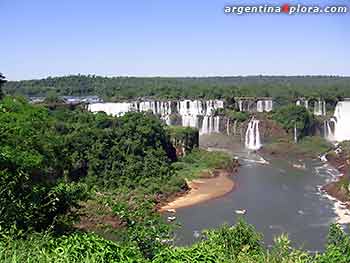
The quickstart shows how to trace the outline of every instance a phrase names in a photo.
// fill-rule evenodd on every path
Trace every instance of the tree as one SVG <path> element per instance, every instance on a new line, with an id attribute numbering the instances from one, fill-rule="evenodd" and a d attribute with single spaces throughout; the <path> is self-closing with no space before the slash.
<path id="1" fill-rule="evenodd" d="M 2 99 L 4 95 L 2 91 L 2 87 L 4 83 L 6 83 L 5 77 L 4 77 L 2 73 L 0 73 L 0 99 Z"/>
<path id="2" fill-rule="evenodd" d="M 279 108 L 273 115 L 273 119 L 282 125 L 284 129 L 288 132 L 294 131 L 293 130 L 296 124 L 296 126 L 297 130 L 301 131 L 301 135 L 306 135 L 308 132 L 313 123 L 313 119 L 311 114 L 310 113 L 306 108 L 301 106 L 297 106 L 293 104 L 292 104 Z"/>

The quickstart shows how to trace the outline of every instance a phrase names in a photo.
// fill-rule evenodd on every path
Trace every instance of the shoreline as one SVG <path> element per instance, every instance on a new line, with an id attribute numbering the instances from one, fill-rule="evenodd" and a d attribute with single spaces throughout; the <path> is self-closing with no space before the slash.
<path id="1" fill-rule="evenodd" d="M 165 203 L 157 210 L 160 212 L 167 212 L 167 210 L 176 210 L 176 209 L 188 207 L 211 200 L 216 198 L 221 197 L 231 192 L 234 188 L 235 184 L 232 178 L 234 173 L 237 171 L 236 166 L 232 165 L 233 166 L 225 169 L 215 169 L 213 172 L 213 176 L 208 178 L 208 172 L 202 172 L 200 177 L 191 181 L 187 181 L 187 185 L 190 190 L 179 196 L 175 196 L 175 199 Z"/>
<path id="2" fill-rule="evenodd" d="M 350 168 L 347 159 L 341 158 L 342 157 L 334 158 L 331 158 L 327 155 L 326 157 L 328 165 L 329 164 L 337 170 L 341 175 L 336 178 L 336 180 L 325 185 L 322 188 L 327 194 L 341 202 L 346 203 L 347 203 L 347 206 L 350 210 L 350 199 L 346 192 L 342 188 L 338 186 L 338 185 L 344 177 L 345 178 Z"/>
<path id="3" fill-rule="evenodd" d="M 334 211 L 337 216 L 336 222 L 343 225 L 346 224 L 350 224 L 350 201 L 349 190 L 344 189 L 341 185 L 341 181 L 346 177 L 350 170 L 350 160 L 342 155 L 333 156 L 328 153 L 324 156 L 326 157 L 324 161 L 338 171 L 340 175 L 336 177 L 333 181 L 329 182 L 324 185 L 320 187 L 320 191 L 324 193 L 330 200 L 334 201 Z M 272 152 L 265 149 L 258 150 L 262 155 L 266 154 L 277 157 L 282 157 L 282 152 L 278 150 Z M 314 159 L 315 158 L 314 154 L 298 152 L 294 152 L 294 157 L 303 159 L 308 158 Z M 320 159 L 319 154 L 317 159 Z"/>

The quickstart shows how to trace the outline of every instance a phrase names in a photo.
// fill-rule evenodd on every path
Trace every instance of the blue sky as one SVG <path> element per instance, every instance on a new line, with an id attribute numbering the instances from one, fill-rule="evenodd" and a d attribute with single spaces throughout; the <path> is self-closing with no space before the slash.
<path id="1" fill-rule="evenodd" d="M 0 0 L 0 23 L 1 27 L 0 48 L 0 70 L 10 80 L 29 79 L 74 74 L 94 74 L 106 76 L 189 76 L 246 75 L 266 74 L 271 75 L 313 75 L 317 74 L 336 75 L 350 75 L 350 13 L 345 15 L 247 15 L 243 16 L 225 15 L 223 11 L 225 5 L 252 4 L 294 3 L 297 1 L 259 1 L 183 0 L 124 0 Z M 350 1 L 335 1 L 306 0 L 297 2 L 305 4 L 347 4 L 350 8 Z"/>

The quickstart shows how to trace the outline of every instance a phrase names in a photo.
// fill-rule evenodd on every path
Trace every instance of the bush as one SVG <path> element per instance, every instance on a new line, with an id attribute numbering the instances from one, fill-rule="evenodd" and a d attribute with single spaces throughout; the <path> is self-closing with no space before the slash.
<path id="1" fill-rule="evenodd" d="M 53 127 L 54 122 L 49 116 L 47 110 L 29 105 L 22 99 L 6 97 L 0 105 L 0 200 L 0 228 L 10 228 L 14 225 L 20 229 L 28 229 L 33 228 L 37 230 L 45 229 L 55 223 L 58 217 L 67 213 L 72 207 L 76 206 L 78 201 L 85 198 L 85 187 L 81 184 L 69 184 L 64 178 L 64 167 L 66 163 L 65 158 L 62 152 L 63 145 Z"/>
<path id="2" fill-rule="evenodd" d="M 3 236 L 0 242 L 0 262 L 26 262 L 30 263 L 53 262 L 110 262 L 132 262 L 137 263 L 142 262 L 146 262 L 136 246 L 132 243 L 124 244 L 118 244 L 104 239 L 94 234 L 79 233 L 75 233 L 70 235 L 65 235 L 58 238 L 48 234 L 35 234 L 23 239 L 14 240 L 10 237 Z"/>

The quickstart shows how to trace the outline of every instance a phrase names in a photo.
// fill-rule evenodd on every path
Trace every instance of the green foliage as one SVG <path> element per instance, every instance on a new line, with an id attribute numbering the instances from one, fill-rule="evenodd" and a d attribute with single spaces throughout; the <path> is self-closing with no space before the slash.
<path id="1" fill-rule="evenodd" d="M 199 134 L 198 129 L 193 128 L 189 127 L 173 126 L 168 126 L 166 129 L 169 133 L 172 141 L 175 148 L 181 147 L 182 148 L 183 147 L 186 153 L 190 152 L 193 149 L 198 147 L 199 145 Z"/>
<path id="2" fill-rule="evenodd" d="M 299 141 L 298 146 L 300 149 L 302 151 L 306 153 L 311 153 L 316 156 L 320 154 L 328 151 L 332 148 L 332 144 L 325 139 L 325 138 L 318 136 L 306 136 L 301 140 Z"/>
<path id="3" fill-rule="evenodd" d="M 6 84 L 4 88 L 8 94 L 19 94 L 33 96 L 46 96 L 48 92 L 55 91 L 60 95 L 98 95 L 111 100 L 119 100 L 143 97 L 155 97 L 165 99 L 192 98 L 202 98 L 213 99 L 238 97 L 242 96 L 257 97 L 266 97 L 271 96 L 277 98 L 277 104 L 281 106 L 291 102 L 293 98 L 301 97 L 305 97 L 309 98 L 316 97 L 335 99 L 343 97 L 350 97 L 349 82 L 349 77 L 308 76 L 291 77 L 283 76 L 265 76 L 231 77 L 189 78 L 146 78 L 124 77 L 114 77 L 110 78 L 91 75 L 86 76 L 82 75 L 74 75 L 76 76 L 54 77 L 49 77 L 41 80 L 11 81 Z"/>
<path id="4" fill-rule="evenodd" d="M 57 92 L 53 91 L 48 91 L 48 92 L 44 101 L 44 103 L 50 104 L 57 103 L 61 103 L 62 101 L 60 100 L 58 95 Z"/>
<path id="5" fill-rule="evenodd" d="M 268 152 L 273 154 L 277 154 L 281 155 L 288 154 L 296 156 L 301 156 L 306 157 L 317 158 L 320 154 L 328 151 L 332 146 L 330 142 L 319 136 L 307 136 L 303 138 L 296 144 L 287 139 L 279 139 L 268 144 L 264 145 L 264 149 Z"/>
<path id="6" fill-rule="evenodd" d="M 216 231 L 211 231 L 207 232 L 207 237 L 209 241 L 214 243 L 218 246 L 222 247 L 226 251 L 224 252 L 231 255 L 234 257 L 238 255 L 242 251 L 248 253 L 253 252 L 258 254 L 262 252 L 262 235 L 256 232 L 253 226 L 248 224 L 240 218 L 234 227 L 230 227 L 225 225 Z"/>
<path id="7" fill-rule="evenodd" d="M 154 175 L 155 170 L 159 179 L 165 180 L 171 177 L 170 162 L 176 159 L 176 155 L 175 150 L 170 141 L 170 137 L 165 131 L 161 122 L 158 118 L 150 114 L 144 113 L 129 113 L 124 116 L 117 119 L 114 128 L 100 130 L 96 137 L 96 141 L 92 145 L 88 158 L 89 166 L 89 178 L 90 182 L 95 182 L 104 187 L 109 187 L 126 186 L 132 189 L 136 185 L 148 186 Z"/>
<path id="8" fill-rule="evenodd" d="M 133 262 L 137 263 L 146 261 L 142 256 L 137 247 L 133 243 L 123 244 L 118 244 L 107 240 L 93 234 L 79 233 L 75 233 L 70 235 L 65 235 L 57 238 L 49 234 L 40 234 L 32 235 L 24 239 L 13 240 L 10 236 L 3 236 L 0 242 L 0 262 L 26 262 L 30 263 L 53 262 L 111 262 Z"/>
<path id="9" fill-rule="evenodd" d="M 14 225 L 19 229 L 26 229 L 33 228 L 37 230 L 44 229 L 57 222 L 58 217 L 67 213 L 72 207 L 77 206 L 77 202 L 86 197 L 86 190 L 83 184 L 68 183 L 64 178 L 65 168 L 64 170 L 65 158 L 61 150 L 63 145 L 54 129 L 53 121 L 45 109 L 32 107 L 21 99 L 6 97 L 0 104 L 0 223 L 0 227 L 8 228 Z"/>
<path id="10" fill-rule="evenodd" d="M 203 150 L 199 149 L 195 149 L 189 154 L 181 158 L 179 162 L 173 163 L 173 167 L 177 172 L 177 174 L 183 178 L 190 179 L 197 178 L 201 173 L 206 172 L 211 172 L 217 168 L 224 168 L 228 166 L 232 162 L 232 158 L 227 153 L 221 152 L 210 152 Z"/>
<path id="11" fill-rule="evenodd" d="M 326 252 L 314 256 L 292 247 L 286 234 L 276 238 L 274 247 L 269 250 L 263 246 L 261 234 L 257 233 L 253 227 L 240 219 L 233 228 L 226 225 L 218 229 L 205 232 L 203 240 L 189 247 L 175 248 L 164 243 L 171 237 L 171 226 L 165 224 L 164 219 L 154 208 L 157 203 L 169 194 L 179 191 L 184 184 L 184 178 L 191 179 L 206 171 L 210 173 L 214 169 L 227 166 L 232 162 L 231 157 L 225 153 L 204 151 L 196 149 L 176 162 L 175 150 L 169 137 L 182 138 L 194 133 L 192 129 L 165 128 L 161 121 L 151 114 L 143 113 L 129 113 L 119 118 L 110 117 L 105 114 L 92 114 L 79 109 L 72 111 L 61 109 L 51 110 L 38 106 L 29 105 L 24 99 L 6 97 L 0 103 L 0 262 L 208 262 L 267 262 L 299 263 L 314 262 L 350 262 L 350 237 L 335 225 L 331 226 Z M 122 221 L 123 227 L 112 242 L 94 234 L 77 232 L 60 234 L 33 233 L 26 230 L 43 230 L 56 225 L 62 217 L 69 216 L 74 208 L 78 208 L 78 202 L 94 193 L 97 201 Z M 303 147 L 318 151 L 329 146 L 318 138 L 304 138 L 300 143 Z M 294 114 L 305 113 L 298 107 L 292 109 Z M 307 117 L 298 120 L 307 127 Z M 292 119 L 287 112 L 283 111 L 274 114 L 286 114 Z M 91 188 L 98 191 L 87 191 L 87 187 Z"/>
<path id="12" fill-rule="evenodd" d="M 349 158 L 350 160 L 350 141 L 344 141 L 340 143 L 340 146 L 342 150 L 342 154 L 346 157 L 344 158 Z"/>
<path id="13" fill-rule="evenodd" d="M 240 112 L 232 110 L 226 109 L 225 114 L 225 116 L 229 117 L 232 120 L 237 120 L 239 122 L 243 122 L 249 119 L 249 117 L 250 117 L 248 112 Z"/>
<path id="14" fill-rule="evenodd" d="M 324 263 L 345 263 L 350 262 L 350 236 L 345 233 L 340 227 L 339 225 L 333 224 L 330 228 L 328 238 L 328 242 L 326 250 L 323 254 L 317 256 L 315 262 Z"/>
<path id="15" fill-rule="evenodd" d="M 281 124 L 284 129 L 288 132 L 292 132 L 294 130 L 295 124 L 298 131 L 300 137 L 306 135 L 311 127 L 313 123 L 313 118 L 312 116 L 306 108 L 301 106 L 297 106 L 293 104 L 285 106 L 284 106 L 280 108 L 273 114 L 272 118 L 276 121 Z"/>

